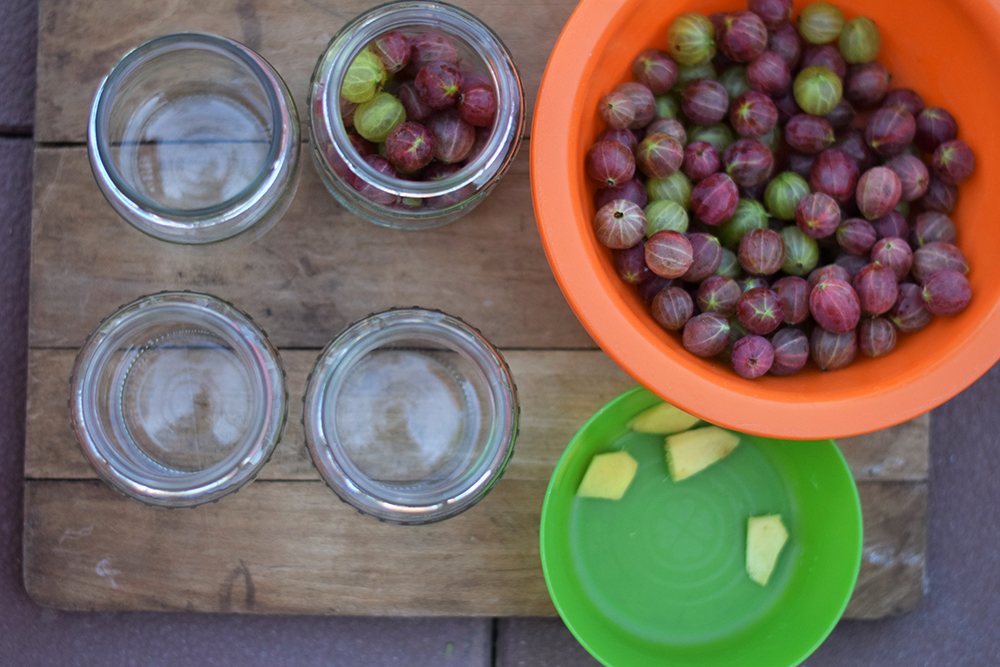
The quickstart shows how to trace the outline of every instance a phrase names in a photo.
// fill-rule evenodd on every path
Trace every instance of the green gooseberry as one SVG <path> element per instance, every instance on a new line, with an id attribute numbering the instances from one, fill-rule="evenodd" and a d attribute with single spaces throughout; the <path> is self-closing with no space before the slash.
<path id="1" fill-rule="evenodd" d="M 680 101 L 673 95 L 669 93 L 655 97 L 655 106 L 654 119 L 664 119 L 681 120 L 681 108 Z"/>
<path id="2" fill-rule="evenodd" d="M 673 231 L 683 234 L 687 232 L 689 223 L 688 213 L 684 207 L 671 199 L 661 199 L 650 202 L 645 208 L 644 212 L 646 219 L 646 234 L 647 238 L 660 231 Z"/>
<path id="3" fill-rule="evenodd" d="M 715 31 L 710 19 L 699 13 L 686 13 L 677 17 L 669 27 L 667 35 L 667 47 L 670 54 L 679 65 L 694 65 L 710 61 L 716 54 Z"/>
<path id="4" fill-rule="evenodd" d="M 819 249 L 816 240 L 803 233 L 799 227 L 792 225 L 786 227 L 779 232 L 785 245 L 785 258 L 781 269 L 789 275 L 803 277 L 809 274 L 817 265 L 819 258 Z"/>
<path id="5" fill-rule="evenodd" d="M 815 44 L 825 44 L 831 42 L 839 37 L 844 26 L 844 16 L 838 7 L 826 2 L 814 2 L 804 8 L 799 18 L 799 32 L 806 41 Z"/>
<path id="6" fill-rule="evenodd" d="M 730 100 L 734 100 L 742 94 L 751 90 L 751 88 L 746 77 L 747 70 L 745 66 L 738 65 L 728 68 L 718 79 L 719 83 L 726 89 Z"/>
<path id="7" fill-rule="evenodd" d="M 860 16 L 845 23 L 839 38 L 839 49 L 846 62 L 850 64 L 862 64 L 870 62 L 876 58 L 880 49 L 880 34 L 877 26 L 874 21 L 864 16 Z"/>
<path id="8" fill-rule="evenodd" d="M 380 92 L 373 99 L 358 106 L 354 116 L 355 128 L 362 137 L 374 143 L 383 143 L 391 132 L 396 127 L 406 121 L 406 113 L 403 104 L 394 96 L 385 92 Z"/>
<path id="9" fill-rule="evenodd" d="M 746 198 L 740 198 L 733 214 L 730 218 L 717 228 L 717 236 L 724 247 L 734 251 L 738 248 L 740 241 L 746 233 L 754 229 L 764 229 L 768 227 L 769 216 L 764 206 L 757 200 Z"/>
<path id="10" fill-rule="evenodd" d="M 715 67 L 711 61 L 696 65 L 678 65 L 678 75 L 675 83 L 670 92 L 680 95 L 693 82 L 702 79 L 717 80 L 717 72 Z"/>
<path id="11" fill-rule="evenodd" d="M 742 274 L 742 268 L 738 261 L 737 255 L 731 250 L 727 248 L 722 248 L 722 260 L 716 272 L 716 275 L 725 276 L 737 280 Z"/>
<path id="12" fill-rule="evenodd" d="M 736 137 L 732 129 L 726 123 L 719 123 L 707 126 L 693 126 L 688 133 L 688 143 L 692 143 L 698 141 L 703 141 L 712 145 L 721 157 L 730 145 L 736 141 Z"/>
<path id="13" fill-rule="evenodd" d="M 341 96 L 350 102 L 357 103 L 368 102 L 374 98 L 385 81 L 386 73 L 385 67 L 381 59 L 369 50 L 365 49 L 358 54 L 349 66 L 345 75 L 341 90 Z"/>
<path id="14" fill-rule="evenodd" d="M 689 179 L 682 171 L 678 170 L 671 176 L 649 179 L 646 184 L 647 196 L 649 201 L 670 200 L 677 203 L 686 210 L 688 208 L 693 187 Z"/>
<path id="15" fill-rule="evenodd" d="M 810 192 L 810 186 L 802 177 L 793 172 L 783 172 L 770 181 L 766 188 L 764 198 L 767 208 L 772 216 L 781 220 L 789 221 L 795 219 L 795 209 L 799 201 Z"/>
<path id="16" fill-rule="evenodd" d="M 824 66 L 812 66 L 804 69 L 796 76 L 793 86 L 794 99 L 801 109 L 806 113 L 818 116 L 824 116 L 830 113 L 840 101 L 842 96 L 842 80 L 833 72 Z"/>

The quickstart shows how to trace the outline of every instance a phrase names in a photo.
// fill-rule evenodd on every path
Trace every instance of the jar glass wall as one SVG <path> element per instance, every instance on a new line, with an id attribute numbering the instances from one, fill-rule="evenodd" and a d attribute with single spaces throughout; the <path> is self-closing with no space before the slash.
<path id="1" fill-rule="evenodd" d="M 95 177 L 108 202 L 125 220 L 141 231 L 161 240 L 187 244 L 207 244 L 241 235 L 256 238 L 268 230 L 287 209 L 297 186 L 300 128 L 294 103 L 281 77 L 262 57 L 236 41 L 200 32 L 164 35 L 144 43 L 123 57 L 100 85 L 91 110 L 88 132 L 88 150 Z"/>
<path id="2" fill-rule="evenodd" d="M 311 153 L 319 175 L 332 195 L 350 211 L 372 222 L 393 228 L 422 229 L 449 223 L 472 210 L 489 193 L 509 167 L 519 147 L 525 119 L 522 83 L 508 49 L 494 32 L 468 11 L 443 3 L 402 1 L 384 4 L 358 16 L 337 33 L 316 65 L 309 91 Z M 438 164 L 438 160 L 408 178 L 397 177 L 372 165 L 358 150 L 345 123 L 345 112 L 354 113 L 353 104 L 341 105 L 341 92 L 349 66 L 376 38 L 395 30 L 412 39 L 416 36 L 443 36 L 457 51 L 457 66 L 470 81 L 474 77 L 493 86 L 496 100 L 496 112 L 491 126 L 479 130 L 468 157 L 453 163 Z M 385 84 L 384 90 L 395 95 L 402 86 L 399 81 L 415 74 L 405 68 Z"/>

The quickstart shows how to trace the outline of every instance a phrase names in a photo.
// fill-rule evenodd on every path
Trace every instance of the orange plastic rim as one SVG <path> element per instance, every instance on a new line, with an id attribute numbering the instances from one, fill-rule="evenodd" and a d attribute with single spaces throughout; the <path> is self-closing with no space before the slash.
<path id="1" fill-rule="evenodd" d="M 960 190 L 959 203 L 952 216 L 958 230 L 958 244 L 968 259 L 973 297 L 968 309 L 956 316 L 936 319 L 921 332 L 901 335 L 895 352 L 878 360 L 859 357 L 845 369 L 824 374 L 811 363 L 799 375 L 744 380 L 718 359 L 700 359 L 684 350 L 677 336 L 659 328 L 634 288 L 617 278 L 609 251 L 598 244 L 592 232 L 594 184 L 584 174 L 584 156 L 603 126 L 596 111 L 599 97 L 630 77 L 631 62 L 644 48 L 665 48 L 666 31 L 673 18 L 686 11 L 713 12 L 743 8 L 741 0 L 676 1 L 648 0 L 582 0 L 564 29 L 547 65 L 537 102 L 531 140 L 531 181 L 537 224 L 553 273 L 576 315 L 603 350 L 640 383 L 668 401 L 711 422 L 748 433 L 783 438 L 806 439 L 854 435 L 894 425 L 936 407 L 972 383 L 1000 358 L 1000 225 L 996 222 L 1000 201 L 990 187 L 1000 179 L 1000 72 L 1000 18 L 995 1 L 979 0 L 849 0 L 837 2 L 849 19 L 863 12 L 881 26 L 882 50 L 878 58 L 893 74 L 893 86 L 915 88 L 930 106 L 944 106 L 958 119 L 961 137 L 977 152 L 977 172 Z M 796 14 L 807 3 L 796 1 Z"/>

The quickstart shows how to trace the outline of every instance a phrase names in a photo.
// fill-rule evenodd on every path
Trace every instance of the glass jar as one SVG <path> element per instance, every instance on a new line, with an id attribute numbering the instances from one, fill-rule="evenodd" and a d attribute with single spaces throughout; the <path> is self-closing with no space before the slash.
<path id="1" fill-rule="evenodd" d="M 303 419 L 307 446 L 322 477 L 339 497 L 362 512 L 392 523 L 419 524 L 442 520 L 466 510 L 485 496 L 502 474 L 511 455 L 518 427 L 518 406 L 513 378 L 501 354 L 477 331 L 458 319 L 435 311 L 407 307 L 372 315 L 346 329 L 321 353 L 310 376 L 304 400 Z"/>
<path id="2" fill-rule="evenodd" d="M 287 209 L 297 187 L 300 129 L 294 102 L 280 76 L 262 57 L 236 41 L 210 34 L 182 33 L 157 37 L 128 52 L 113 68 L 98 89 L 89 117 L 88 146 L 91 165 L 100 189 L 113 208 L 135 228 L 158 239 L 185 244 L 207 244 L 242 235 L 255 239 L 267 231 Z"/>
<path id="3" fill-rule="evenodd" d="M 333 196 L 350 211 L 371 222 L 393 228 L 422 229 L 447 224 L 472 210 L 493 188 L 511 164 L 519 146 L 525 119 L 522 85 L 510 53 L 497 35 L 470 12 L 444 3 L 403 1 L 384 4 L 357 16 L 336 34 L 319 60 L 313 74 L 309 94 L 311 153 L 320 177 Z M 460 58 L 459 68 L 476 68 L 493 83 L 497 107 L 492 128 L 481 132 L 472 148 L 473 156 L 459 169 L 436 180 L 406 180 L 386 175 L 367 162 L 352 144 L 342 117 L 340 93 L 349 64 L 376 38 L 393 29 L 408 36 L 427 32 L 443 34 L 455 44 Z M 396 83 L 391 80 L 385 89 L 391 92 Z"/>
<path id="4" fill-rule="evenodd" d="M 122 493 L 149 504 L 167 507 L 186 507 L 214 501 L 250 482 L 268 460 L 282 434 L 287 415 L 287 396 L 284 372 L 277 352 L 249 317 L 226 302 L 209 295 L 186 292 L 167 292 L 139 299 L 124 306 L 102 322 L 81 348 L 73 370 L 71 406 L 73 425 L 83 451 L 100 477 Z"/>

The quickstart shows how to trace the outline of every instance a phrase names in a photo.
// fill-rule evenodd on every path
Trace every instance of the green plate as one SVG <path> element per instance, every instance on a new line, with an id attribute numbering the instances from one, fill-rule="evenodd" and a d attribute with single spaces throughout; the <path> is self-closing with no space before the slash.
<path id="1" fill-rule="evenodd" d="M 799 664 L 822 643 L 841 616 L 851 596 L 860 566 L 863 538 L 860 501 L 849 467 L 833 441 L 785 441 L 740 434 L 741 443 L 731 455 L 692 477 L 675 483 L 668 474 L 662 436 L 632 433 L 627 422 L 660 399 L 640 386 L 614 399 L 591 418 L 570 443 L 551 477 L 541 516 L 541 560 L 551 598 L 567 626 L 590 653 L 607 667 L 696 667 L 789 667 Z M 748 517 L 776 513 L 782 516 L 790 536 L 766 588 L 754 583 L 745 573 L 746 526 Z M 593 455 L 623 449 L 629 452 L 640 466 L 624 497 L 618 501 L 576 497 L 576 491 Z"/>

